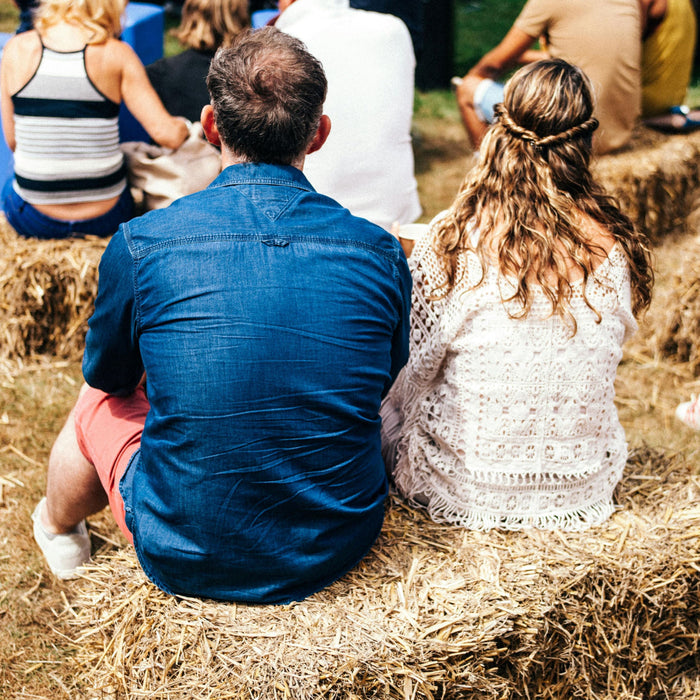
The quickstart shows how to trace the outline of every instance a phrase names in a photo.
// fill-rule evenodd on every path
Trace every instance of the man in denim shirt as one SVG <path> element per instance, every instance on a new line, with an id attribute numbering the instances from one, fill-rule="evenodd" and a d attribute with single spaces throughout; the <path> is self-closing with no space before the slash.
<path id="1" fill-rule="evenodd" d="M 132 542 L 145 573 L 156 585 L 171 593 L 250 602 L 282 603 L 303 598 L 342 576 L 366 554 L 380 531 L 387 485 L 380 449 L 379 404 L 407 358 L 411 281 L 405 257 L 394 237 L 315 192 L 301 172 L 305 155 L 322 146 L 331 126 L 322 112 L 326 83 L 321 65 L 296 40 L 270 27 L 243 36 L 233 48 L 219 51 L 207 77 L 212 103 L 201 112 L 207 138 L 222 148 L 223 171 L 209 188 L 123 225 L 111 241 L 101 261 L 98 294 L 86 341 L 83 369 L 87 384 L 54 446 L 49 463 L 47 494 L 34 513 L 34 534 L 54 574 L 68 579 L 90 556 L 84 518 L 109 504 L 125 536 Z"/>

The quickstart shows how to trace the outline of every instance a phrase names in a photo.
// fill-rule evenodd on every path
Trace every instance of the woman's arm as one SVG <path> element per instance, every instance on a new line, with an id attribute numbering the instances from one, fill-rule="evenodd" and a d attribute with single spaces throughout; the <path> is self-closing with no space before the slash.
<path id="1" fill-rule="evenodd" d="M 6 142 L 10 150 L 14 152 L 16 145 L 14 123 L 14 109 L 8 83 L 10 80 L 10 62 L 17 60 L 14 49 L 13 41 L 11 41 L 4 47 L 2 61 L 0 65 L 0 113 L 2 121 L 3 133 Z"/>
<path id="2" fill-rule="evenodd" d="M 11 96 L 21 89 L 33 75 L 39 63 L 41 56 L 41 44 L 35 32 L 27 32 L 9 39 L 2 52 L 2 60 L 0 66 L 0 112 L 5 140 L 9 148 L 14 152 L 16 145 L 14 122 L 14 108 Z"/>
<path id="3" fill-rule="evenodd" d="M 150 82 L 143 64 L 130 46 L 120 41 L 113 41 L 110 48 L 113 53 L 110 58 L 119 62 L 121 79 L 119 84 L 121 98 L 131 113 L 156 143 L 169 148 L 178 148 L 189 134 L 187 121 L 182 117 L 169 115 Z"/>

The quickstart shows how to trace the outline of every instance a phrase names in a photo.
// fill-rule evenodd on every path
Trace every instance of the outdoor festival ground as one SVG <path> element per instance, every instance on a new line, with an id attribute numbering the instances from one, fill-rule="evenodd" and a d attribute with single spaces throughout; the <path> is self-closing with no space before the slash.
<path id="1" fill-rule="evenodd" d="M 45 467 L 50 446 L 77 394 L 81 379 L 79 360 L 44 357 L 5 361 L 0 379 L 0 599 L 0 698 L 76 698 L 75 678 L 86 670 L 74 663 L 76 630 L 70 626 L 77 584 L 56 581 L 46 567 L 32 537 L 30 515 L 45 486 Z M 675 406 L 700 388 L 700 382 L 689 364 L 662 357 L 658 348 L 658 333 L 667 323 L 670 300 L 681 281 L 678 276 L 700 248 L 698 221 L 692 216 L 655 245 L 657 285 L 654 306 L 642 325 L 639 336 L 628 345 L 617 383 L 617 405 L 631 447 L 651 446 L 684 462 L 697 476 L 700 435 L 684 427 L 674 417 Z M 419 120 L 415 128 L 418 175 L 425 221 L 449 204 L 462 178 L 470 156 L 460 124 L 452 117 Z M 123 548 L 123 541 L 106 513 L 90 519 L 95 549 Z M 183 697 L 151 693 L 150 697 Z M 290 697 L 281 687 L 279 697 Z"/>

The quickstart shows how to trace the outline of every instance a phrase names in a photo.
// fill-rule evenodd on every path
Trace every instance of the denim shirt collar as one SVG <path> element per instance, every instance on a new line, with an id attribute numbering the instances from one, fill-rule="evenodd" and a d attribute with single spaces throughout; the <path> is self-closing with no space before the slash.
<path id="1" fill-rule="evenodd" d="M 311 192 L 316 192 L 300 169 L 290 166 L 259 163 L 241 163 L 227 166 L 208 187 L 211 188 L 240 185 L 260 184 L 288 186 Z"/>

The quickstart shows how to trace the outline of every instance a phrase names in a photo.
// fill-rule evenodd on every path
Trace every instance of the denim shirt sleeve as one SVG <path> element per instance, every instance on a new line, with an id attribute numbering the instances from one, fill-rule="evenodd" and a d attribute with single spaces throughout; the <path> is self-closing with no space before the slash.
<path id="1" fill-rule="evenodd" d="M 401 250 L 397 263 L 397 277 L 399 304 L 399 317 L 392 342 L 391 357 L 390 382 L 384 389 L 382 398 L 386 395 L 401 370 L 408 360 L 409 352 L 410 314 L 411 305 L 412 277 L 405 256 Z"/>
<path id="2" fill-rule="evenodd" d="M 133 261 L 127 246 L 122 228 L 110 240 L 100 262 L 98 289 L 94 313 L 90 319 L 83 359 L 83 375 L 89 385 L 111 394 L 124 395 L 131 393 L 140 381 L 144 370 L 140 355 L 136 333 L 136 308 L 134 288 Z"/>

